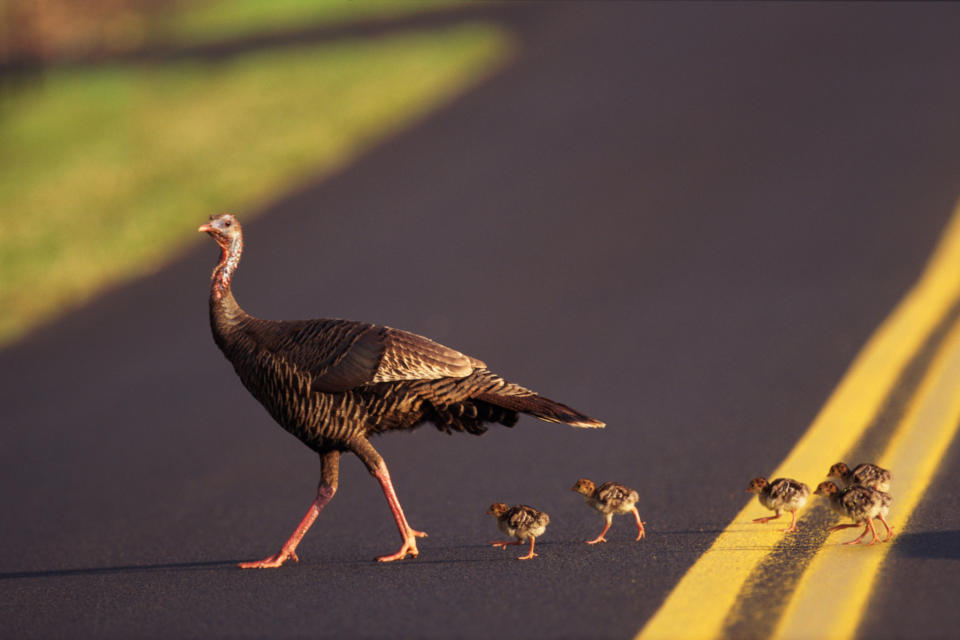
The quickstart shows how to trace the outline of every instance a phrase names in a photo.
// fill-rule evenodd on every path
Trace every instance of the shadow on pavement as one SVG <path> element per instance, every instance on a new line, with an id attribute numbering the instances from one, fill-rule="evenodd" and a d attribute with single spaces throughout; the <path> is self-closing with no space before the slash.
<path id="1" fill-rule="evenodd" d="M 145 565 L 126 565 L 106 567 L 93 567 L 69 569 L 57 569 L 42 571 L 28 571 L 0 573 L 0 581 L 7 580 L 38 578 L 53 578 L 71 576 L 87 576 L 175 570 L 189 570 L 223 568 L 234 568 L 241 560 L 192 562 L 180 563 L 165 563 Z"/>
<path id="2" fill-rule="evenodd" d="M 960 530 L 949 531 L 906 533 L 900 534 L 895 537 L 895 553 L 903 557 L 914 558 L 945 559 L 960 559 Z"/>

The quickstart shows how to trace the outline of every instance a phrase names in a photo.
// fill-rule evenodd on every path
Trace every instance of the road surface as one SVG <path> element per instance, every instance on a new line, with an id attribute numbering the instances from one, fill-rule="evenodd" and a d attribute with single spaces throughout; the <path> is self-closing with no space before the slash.
<path id="1" fill-rule="evenodd" d="M 428 532 L 419 558 L 382 566 L 371 558 L 396 549 L 396 530 L 379 488 L 355 458 L 343 459 L 340 490 L 299 548 L 301 563 L 272 571 L 240 571 L 234 563 L 275 553 L 313 498 L 320 471 L 317 457 L 280 429 L 244 390 L 211 340 L 207 323 L 208 276 L 218 253 L 207 238 L 155 274 L 111 292 L 0 353 L 2 544 L 0 548 L 0 635 L 7 637 L 632 637 L 652 618 L 686 573 L 746 504 L 749 478 L 772 472 L 803 436 L 868 340 L 917 281 L 960 196 L 960 7 L 952 4 L 536 4 L 494 12 L 521 42 L 512 65 L 416 126 L 383 143 L 341 173 L 283 197 L 245 225 L 247 249 L 233 289 L 247 311 L 267 318 L 344 317 L 410 329 L 484 360 L 498 373 L 608 422 L 605 431 L 579 430 L 529 419 L 479 438 L 427 429 L 377 439 L 412 525 Z M 952 600 L 960 585 L 959 445 L 952 444 L 910 522 L 891 547 L 858 634 L 883 637 L 953 634 L 960 617 Z M 569 488 L 579 476 L 617 480 L 638 488 L 649 537 L 633 543 L 629 519 L 616 519 L 606 545 L 583 545 L 603 524 Z M 485 509 L 493 501 L 534 504 L 553 518 L 532 562 L 486 545 L 498 535 Z M 727 625 L 744 638 L 770 631 L 740 620 Z"/>

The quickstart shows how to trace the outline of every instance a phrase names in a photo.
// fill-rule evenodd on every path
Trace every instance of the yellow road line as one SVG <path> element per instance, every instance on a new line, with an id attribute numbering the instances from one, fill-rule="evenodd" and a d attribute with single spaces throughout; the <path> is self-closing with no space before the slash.
<path id="1" fill-rule="evenodd" d="M 960 293 L 960 210 L 959 206 L 919 281 L 867 342 L 806 433 L 770 477 L 822 478 L 831 464 L 858 441 L 889 394 L 904 368 Z M 661 638 L 713 638 L 721 635 L 726 616 L 751 573 L 781 538 L 775 523 L 754 526 L 750 520 L 764 513 L 752 500 L 719 536 L 705 554 L 691 567 L 660 608 L 637 635 L 638 640 Z M 745 470 L 745 482 L 757 471 Z"/>
<path id="2" fill-rule="evenodd" d="M 927 488 L 960 424 L 960 329 L 959 322 L 952 330 L 944 348 L 932 365 L 906 416 L 878 464 L 894 470 L 894 500 L 888 520 L 895 530 L 901 531 Z M 840 545 L 844 536 L 851 538 L 849 529 L 840 534 L 834 534 L 828 543 L 814 559 L 801 579 L 773 637 L 786 639 L 793 638 L 827 637 L 841 639 L 853 637 L 864 612 L 874 579 L 891 545 L 879 544 L 867 549 Z"/>

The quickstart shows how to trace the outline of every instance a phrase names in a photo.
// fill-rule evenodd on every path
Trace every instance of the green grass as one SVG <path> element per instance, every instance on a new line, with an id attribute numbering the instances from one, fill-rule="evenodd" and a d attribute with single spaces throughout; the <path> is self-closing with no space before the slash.
<path id="1" fill-rule="evenodd" d="M 227 2 L 214 1 L 201 4 L 196 2 L 192 11 L 176 13 L 160 26 L 160 33 L 167 39 L 186 44 L 217 39 L 236 37 L 256 33 L 272 32 L 301 27 L 305 24 L 333 24 L 362 19 L 384 19 L 423 11 L 440 9 L 465 3 L 447 0 L 231 0 Z"/>
<path id="2" fill-rule="evenodd" d="M 306 179 L 316 179 L 342 166 L 379 140 L 423 116 L 502 64 L 513 47 L 508 35 L 495 27 L 476 24 L 436 31 L 252 54 L 214 63 L 187 61 L 152 67 L 118 67 L 50 71 L 36 84 L 5 97 L 0 105 L 0 310 L 0 343 L 11 341 L 32 327 L 84 301 L 107 286 L 158 268 L 175 252 L 196 239 L 195 227 L 211 213 L 229 210 L 248 215 Z"/>

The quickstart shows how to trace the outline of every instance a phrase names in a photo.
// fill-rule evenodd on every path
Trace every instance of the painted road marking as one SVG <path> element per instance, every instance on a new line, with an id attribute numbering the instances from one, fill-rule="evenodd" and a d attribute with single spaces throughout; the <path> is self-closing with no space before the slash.
<path id="1" fill-rule="evenodd" d="M 894 500 L 888 520 L 896 531 L 901 531 L 929 485 L 942 458 L 960 426 L 960 326 L 957 322 L 948 338 L 946 347 L 933 364 L 913 402 L 907 415 L 878 464 L 886 468 L 895 469 Z M 825 630 L 820 621 L 829 621 L 829 636 L 836 639 L 853 638 L 865 610 L 875 577 L 892 544 L 877 544 L 866 551 L 837 544 L 842 536 L 835 533 L 813 561 L 800 582 L 774 636 L 778 638 L 804 638 L 823 636 Z"/>
<path id="2" fill-rule="evenodd" d="M 822 478 L 839 453 L 851 451 L 880 410 L 905 368 L 960 296 L 960 210 L 958 206 L 921 278 L 865 345 L 804 436 L 770 477 Z M 751 523 L 759 509 L 751 500 L 692 567 L 636 637 L 641 640 L 660 638 L 711 638 L 720 637 L 743 586 L 784 535 L 771 525 L 758 526 Z"/>
<path id="3" fill-rule="evenodd" d="M 734 606 L 728 612 L 721 635 L 729 638 L 752 637 L 771 637 L 775 630 L 805 572 L 830 535 L 829 528 L 841 521 L 824 500 L 811 500 L 798 520 L 798 531 L 790 536 L 784 536 L 758 565 L 741 588 Z M 911 405 L 938 354 L 943 351 L 952 331 L 960 321 L 960 299 L 952 306 L 905 368 L 891 393 L 855 447 L 838 458 L 844 460 L 868 460 L 879 461 L 897 429 L 903 425 Z"/>

